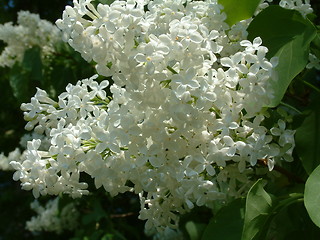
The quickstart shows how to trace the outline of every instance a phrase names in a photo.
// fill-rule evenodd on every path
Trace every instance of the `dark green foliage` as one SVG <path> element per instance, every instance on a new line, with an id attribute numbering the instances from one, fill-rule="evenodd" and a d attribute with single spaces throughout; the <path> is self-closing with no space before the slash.
<path id="1" fill-rule="evenodd" d="M 220 240 L 225 239 L 228 235 L 228 239 L 232 240 L 241 239 L 242 232 L 244 220 L 245 199 L 239 198 L 230 203 L 218 211 L 216 215 L 211 219 L 204 232 L 201 239 L 206 240 L 212 239 L 213 240 Z M 232 231 L 229 230 L 232 229 Z"/>
<path id="2" fill-rule="evenodd" d="M 319 212 L 320 206 L 320 190 L 319 192 L 320 186 L 320 180 L 319 182 L 320 176 L 320 166 L 318 166 L 311 174 L 308 179 L 306 183 L 305 190 L 305 206 L 313 222 L 319 227 L 320 227 L 320 210 Z"/>
<path id="3" fill-rule="evenodd" d="M 248 19 L 248 18 L 252 17 L 261 1 L 259 0 L 245 0 L 239 1 L 235 4 L 234 0 L 218 0 L 219 4 L 223 5 L 223 10 L 226 14 L 227 16 L 226 23 L 227 23 L 231 26 L 236 23 L 242 20 Z"/>
<path id="4" fill-rule="evenodd" d="M 31 97 L 35 94 L 36 88 L 34 87 L 40 87 L 43 80 L 42 71 L 43 73 L 43 67 L 41 59 L 41 50 L 38 46 L 33 48 L 29 49 L 25 52 L 23 60 L 21 63 L 16 63 L 12 68 L 9 75 L 9 81 L 14 95 L 19 103 L 28 102 Z"/>
<path id="5" fill-rule="evenodd" d="M 42 19 L 46 19 L 52 22 L 56 21 L 61 16 L 64 9 L 66 5 L 72 5 L 72 0 L 53 0 L 49 2 L 40 0 L 1 0 L 0 9 L 0 23 L 4 23 L 16 19 L 16 13 L 21 10 L 26 10 L 32 13 L 38 13 Z"/>
<path id="6" fill-rule="evenodd" d="M 320 133 L 320 109 L 318 104 L 314 104 L 313 108 L 309 109 L 307 115 L 304 120 L 300 127 L 296 130 L 296 138 L 295 136 L 297 146 L 296 149 L 298 153 L 304 167 L 307 173 L 310 174 L 320 163 L 320 137 L 319 139 Z"/>
<path id="7" fill-rule="evenodd" d="M 248 37 L 251 41 L 256 37 L 261 37 L 264 45 L 269 49 L 267 57 L 278 57 L 279 63 L 276 68 L 277 76 L 272 83 L 272 87 L 275 97 L 270 106 L 274 107 L 278 105 L 283 97 L 290 83 L 305 67 L 308 61 L 309 45 L 316 35 L 316 29 L 312 23 L 307 19 L 303 18 L 298 11 L 284 9 L 279 6 L 270 6 L 257 15 L 248 27 L 249 36 Z"/>

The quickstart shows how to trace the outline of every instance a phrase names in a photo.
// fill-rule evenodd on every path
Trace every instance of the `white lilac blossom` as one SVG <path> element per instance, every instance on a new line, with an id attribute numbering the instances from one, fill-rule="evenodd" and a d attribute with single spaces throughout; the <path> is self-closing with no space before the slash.
<path id="1" fill-rule="evenodd" d="M 25 149 L 27 148 L 27 142 L 30 141 L 34 139 L 41 139 L 41 145 L 39 149 L 44 151 L 48 150 L 51 144 L 50 143 L 50 139 L 48 139 L 45 135 L 34 132 L 32 132 L 30 133 L 24 134 L 20 139 L 19 143 L 22 148 Z"/>
<path id="2" fill-rule="evenodd" d="M 20 150 L 21 149 L 17 148 L 13 151 L 9 152 L 8 156 L 7 156 L 3 153 L 4 152 L 0 153 L 0 170 L 7 171 L 14 170 L 10 164 L 11 161 L 20 161 L 22 155 Z"/>
<path id="3" fill-rule="evenodd" d="M 309 61 L 307 65 L 306 66 L 307 69 L 310 69 L 315 68 L 316 70 L 320 70 L 320 61 L 318 57 L 311 53 L 309 53 Z"/>
<path id="4" fill-rule="evenodd" d="M 48 21 L 40 19 L 39 15 L 31 13 L 27 11 L 18 12 L 17 26 L 10 22 L 0 25 L 0 40 L 6 43 L 7 45 L 2 52 L 0 56 L 0 67 L 5 67 L 3 66 L 11 67 L 17 62 L 21 62 L 23 58 L 24 54 L 26 50 L 31 48 L 37 46 L 41 48 L 42 56 L 43 59 L 54 52 L 54 46 L 57 42 L 61 41 L 62 35 L 58 28 Z"/>
<path id="5" fill-rule="evenodd" d="M 162 0 L 148 1 L 116 1 L 109 6 L 100 4 L 96 8 L 88 1 L 74 1 L 74 7 L 67 6 L 57 25 L 64 33 L 65 40 L 88 61 L 95 61 L 98 74 L 112 78 L 113 83 L 110 87 L 108 81 L 97 82 L 97 75 L 80 81 L 75 85 L 69 84 L 56 102 L 50 99 L 45 91 L 39 89 L 30 102 L 21 106 L 29 130 L 35 128 L 36 132 L 46 134 L 52 143 L 47 151 L 39 151 L 41 139 L 29 141 L 25 162 L 10 162 L 15 169 L 14 180 L 20 180 L 23 189 L 32 190 L 35 196 L 64 193 L 77 197 L 88 194 L 87 183 L 79 181 L 81 173 L 89 174 L 93 178 L 96 188 L 102 187 L 113 196 L 128 191 L 138 194 L 141 202 L 140 219 L 146 220 L 146 232 L 151 233 L 164 233 L 178 228 L 179 215 L 190 211 L 195 205 L 213 207 L 213 201 L 223 201 L 244 195 L 253 183 L 250 177 L 256 171 L 258 159 L 268 159 L 269 170 L 282 161 L 291 161 L 291 153 L 294 146 L 293 130 L 287 130 L 284 120 L 269 129 L 262 124 L 268 115 L 267 106 L 274 95 L 269 86 L 278 59 L 266 59 L 267 50 L 259 37 L 250 42 L 246 38 L 246 27 L 250 21 L 244 21 L 230 28 L 224 21 L 226 17 L 217 1 L 184 1 Z M 109 86 L 113 97 L 107 97 L 106 90 Z"/>
<path id="6" fill-rule="evenodd" d="M 296 10 L 300 12 L 304 17 L 309 14 L 313 12 L 313 10 L 310 3 L 310 0 L 281 0 L 279 3 L 280 6 L 284 8 Z"/>
<path id="7" fill-rule="evenodd" d="M 36 232 L 45 231 L 54 232 L 60 234 L 66 230 L 72 230 L 76 228 L 78 223 L 79 213 L 74 203 L 70 203 L 65 206 L 59 210 L 59 197 L 48 201 L 44 207 L 40 205 L 40 203 L 36 200 L 33 201 L 30 206 L 38 215 L 32 217 L 29 221 L 26 222 L 26 229 L 32 232 Z"/>
<path id="8" fill-rule="evenodd" d="M 26 158 L 26 153 L 28 153 L 24 150 L 27 148 L 27 142 L 30 140 L 37 139 L 41 139 L 41 145 L 39 148 L 39 150 L 47 151 L 48 150 L 50 145 L 51 145 L 49 138 L 44 135 L 39 134 L 35 132 L 30 133 L 32 134 L 25 134 L 21 137 L 20 141 L 20 145 L 23 150 L 22 151 L 18 148 L 17 148 L 13 151 L 9 152 L 7 157 L 4 153 L 0 153 L 0 170 L 7 171 L 12 171 L 15 169 L 11 166 L 10 161 L 20 162 L 22 163 Z"/>
<path id="9" fill-rule="evenodd" d="M 279 3 L 280 6 L 287 9 L 295 10 L 301 13 L 302 16 L 305 17 L 313 12 L 313 10 L 310 3 L 310 0 L 280 0 Z M 273 2 L 275 0 L 263 0 L 260 4 L 257 13 L 261 11 L 263 9 L 269 6 L 269 3 Z"/>

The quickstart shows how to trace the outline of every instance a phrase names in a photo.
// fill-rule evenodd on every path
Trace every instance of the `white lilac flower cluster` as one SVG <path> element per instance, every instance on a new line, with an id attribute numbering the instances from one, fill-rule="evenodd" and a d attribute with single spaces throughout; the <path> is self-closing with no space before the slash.
<path id="1" fill-rule="evenodd" d="M 301 13 L 301 15 L 305 17 L 309 14 L 313 12 L 313 10 L 310 3 L 310 0 L 280 0 L 279 3 L 280 6 L 287 9 L 295 10 Z M 263 0 L 260 4 L 257 12 L 261 12 L 259 11 L 269 6 L 269 3 L 273 2 L 275 0 Z"/>
<path id="2" fill-rule="evenodd" d="M 113 84 L 106 80 L 100 82 L 96 80 L 97 75 L 66 87 L 66 91 L 59 96 L 57 102 L 50 99 L 45 91 L 39 89 L 29 103 L 21 105 L 28 123 L 25 127 L 47 135 L 52 141 L 48 151 L 39 151 L 40 139 L 29 141 L 24 163 L 10 162 L 15 169 L 14 180 L 20 180 L 23 189 L 32 190 L 35 197 L 40 195 L 66 193 L 74 197 L 88 194 L 87 183 L 79 181 L 82 172 L 88 174 L 93 178 L 97 188 L 102 187 L 113 196 L 128 191 L 139 193 L 141 204 L 140 219 L 146 220 L 146 231 L 150 233 L 164 231 L 169 228 L 176 229 L 178 225 L 179 215 L 189 211 L 196 205 L 212 207 L 215 200 L 225 200 L 245 194 L 252 184 L 251 176 L 258 166 L 257 162 L 262 159 L 267 162 L 270 170 L 281 161 L 292 161 L 291 153 L 294 146 L 294 131 L 286 129 L 286 122 L 281 120 L 269 130 L 262 124 L 268 115 L 266 107 L 273 95 L 269 85 L 278 59 L 266 59 L 267 48 L 263 46 L 260 37 L 251 42 L 246 40 L 248 20 L 230 27 L 223 21 L 227 18 L 215 0 L 202 1 L 168 0 L 142 1 L 136 0 L 116 1 L 109 6 L 100 4 L 96 8 L 87 0 L 74 1 L 74 7 L 67 6 L 61 19 L 56 22 L 65 35 L 65 40 L 87 60 L 96 62 L 97 73 L 112 78 Z M 111 92 L 112 98 L 107 96 L 107 89 Z"/>
<path id="3" fill-rule="evenodd" d="M 6 43 L 7 45 L 2 52 L 0 56 L 0 67 L 11 67 L 17 62 L 21 62 L 23 58 L 25 51 L 35 46 L 41 47 L 42 53 L 42 57 L 44 58 L 54 52 L 54 45 L 62 39 L 61 33 L 58 28 L 48 21 L 40 19 L 39 15 L 31 13 L 27 11 L 18 12 L 17 26 L 10 22 L 0 25 L 0 40 Z"/>
<path id="4" fill-rule="evenodd" d="M 14 169 L 10 164 L 11 161 L 22 162 L 25 160 L 26 151 L 25 150 L 21 151 L 18 147 L 16 149 L 8 153 L 8 157 L 3 153 L 4 152 L 0 153 L 0 170 L 7 171 L 13 171 Z M 34 139 L 40 139 L 41 141 L 41 145 L 38 150 L 48 150 L 51 144 L 50 141 L 45 135 L 33 132 L 30 134 L 25 134 L 21 137 L 20 142 L 20 146 L 23 150 L 27 148 L 27 142 Z"/>
<path id="5" fill-rule="evenodd" d="M 11 161 L 19 161 L 21 158 L 21 152 L 19 148 L 14 149 L 16 150 L 10 152 L 7 157 L 3 152 L 1 153 L 0 154 L 0 170 L 7 171 L 14 170 L 10 164 Z"/>
<path id="6" fill-rule="evenodd" d="M 311 53 L 309 53 L 309 57 L 308 59 L 309 61 L 306 67 L 308 69 L 316 68 L 314 69 L 319 70 L 320 70 L 320 59 L 318 58 L 317 57 L 317 56 Z"/>
<path id="7" fill-rule="evenodd" d="M 296 10 L 298 11 L 305 17 L 309 14 L 313 12 L 313 10 L 310 3 L 310 0 L 281 0 L 279 3 L 280 6 L 284 8 Z"/>
<path id="8" fill-rule="evenodd" d="M 60 212 L 59 208 L 59 197 L 48 201 L 44 207 L 40 205 L 40 203 L 36 200 L 32 202 L 30 206 L 37 214 L 37 216 L 33 216 L 30 220 L 26 222 L 26 229 L 32 232 L 38 232 L 43 231 L 54 232 L 60 234 L 65 230 L 72 230 L 76 228 L 78 223 L 79 213 L 73 203 L 70 203 L 62 208 Z"/>

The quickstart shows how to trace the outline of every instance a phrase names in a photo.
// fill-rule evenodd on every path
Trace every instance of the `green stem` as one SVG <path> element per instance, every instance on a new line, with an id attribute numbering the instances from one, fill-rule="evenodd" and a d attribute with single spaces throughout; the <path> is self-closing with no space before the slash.
<path id="1" fill-rule="evenodd" d="M 301 114 L 303 113 L 296 108 L 291 105 L 288 104 L 281 101 L 280 104 L 284 106 L 289 108 L 289 109 L 293 110 L 299 114 Z"/>
<path id="2" fill-rule="evenodd" d="M 303 202 L 304 200 L 304 194 L 302 193 L 294 193 L 294 194 L 287 196 L 286 196 L 284 200 L 280 201 L 276 207 L 274 208 L 273 213 L 275 214 L 281 211 L 281 209 L 285 208 L 291 205 L 296 203 Z"/>
<path id="3" fill-rule="evenodd" d="M 172 68 L 173 67 L 167 66 L 167 69 L 170 71 L 174 74 L 178 74 L 179 73 Z"/>
<path id="4" fill-rule="evenodd" d="M 315 90 L 316 92 L 320 93 L 320 89 L 309 82 L 308 82 L 304 80 L 302 82 L 306 85 Z"/>
<path id="5" fill-rule="evenodd" d="M 287 179 L 297 183 L 300 183 L 305 184 L 305 181 L 303 179 L 296 175 L 290 172 L 284 168 L 278 165 L 275 165 L 273 170 L 282 174 L 287 177 Z M 259 165 L 263 165 L 267 167 L 267 159 L 258 159 L 258 163 Z"/>

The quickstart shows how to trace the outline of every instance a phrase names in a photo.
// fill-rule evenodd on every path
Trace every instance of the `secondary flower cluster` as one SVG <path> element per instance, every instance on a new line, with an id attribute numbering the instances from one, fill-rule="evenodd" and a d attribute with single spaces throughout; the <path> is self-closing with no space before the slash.
<path id="1" fill-rule="evenodd" d="M 54 46 L 57 42 L 61 41 L 61 33 L 58 28 L 48 21 L 40 19 L 39 15 L 31 13 L 27 11 L 19 11 L 18 14 L 17 26 L 10 22 L 0 25 L 0 40 L 4 41 L 7 45 L 2 52 L 0 56 L 0 67 L 11 67 L 17 62 L 21 62 L 23 58 L 24 54 L 26 50 L 35 46 L 41 47 L 42 53 L 43 58 L 48 55 L 52 54 L 54 51 Z"/>
<path id="2" fill-rule="evenodd" d="M 55 232 L 58 234 L 62 233 L 65 230 L 72 230 L 76 228 L 78 219 L 79 217 L 79 213 L 76 209 L 75 205 L 72 203 L 70 203 L 59 210 L 59 197 L 48 201 L 44 207 L 40 205 L 40 203 L 36 200 L 31 203 L 31 208 L 38 214 L 32 217 L 29 221 L 26 222 L 26 229 L 32 232 L 47 231 L 51 232 Z"/>
<path id="3" fill-rule="evenodd" d="M 99 82 L 96 75 L 73 85 L 69 84 L 57 101 L 50 99 L 45 91 L 39 89 L 29 103 L 21 105 L 28 123 L 26 128 L 46 135 L 52 140 L 48 151 L 39 151 L 40 139 L 29 141 L 25 162 L 11 162 L 16 171 L 13 179 L 21 181 L 23 189 L 32 190 L 35 196 L 51 194 L 67 193 L 76 198 L 88 193 L 87 183 L 81 181 L 81 173 L 89 174 L 94 180 L 97 188 L 102 186 L 112 195 L 130 191 L 139 194 L 141 202 L 140 219 L 146 220 L 146 230 L 150 233 L 178 227 L 179 214 L 185 213 L 196 205 L 212 207 L 215 200 L 225 200 L 243 195 L 252 184 L 250 177 L 258 167 L 257 162 L 263 159 L 272 171 L 273 166 L 283 160 L 290 161 L 294 142 L 294 131 L 286 129 L 286 122 L 281 120 L 269 129 L 264 126 L 264 119 L 269 116 L 266 107 L 273 96 L 269 85 L 278 59 L 266 59 L 267 48 L 263 46 L 260 37 L 251 42 L 246 39 L 246 21 L 230 27 L 223 21 L 227 18 L 216 1 L 182 1 L 165 0 L 145 1 L 116 1 L 109 6 L 100 4 L 96 8 L 87 0 L 74 1 L 74 7 L 67 6 L 62 19 L 57 21 L 57 25 L 64 32 L 65 40 L 88 61 L 95 61 L 98 74 L 112 78 L 113 85 L 106 80 Z M 107 96 L 107 91 L 111 92 L 112 98 Z"/>
<path id="4" fill-rule="evenodd" d="M 11 161 L 19 161 L 21 158 L 21 152 L 18 147 L 13 151 L 11 151 L 6 157 L 4 153 L 0 153 L 0 170 L 6 171 L 13 170 L 14 170 L 10 164 Z"/>
<path id="5" fill-rule="evenodd" d="M 279 2 L 279 6 L 280 6 L 287 9 L 295 10 L 301 13 L 301 15 L 305 17 L 309 14 L 313 12 L 313 10 L 310 3 L 310 0 L 280 0 Z M 258 8 L 258 12 L 262 9 L 263 9 L 269 6 L 270 5 L 268 4 L 273 2 L 273 0 L 265 0 L 261 2 Z"/>
<path id="6" fill-rule="evenodd" d="M 300 12 L 304 17 L 309 14 L 313 12 L 313 10 L 310 4 L 310 0 L 281 0 L 279 3 L 280 6 L 284 8 L 296 10 Z"/>
<path id="7" fill-rule="evenodd" d="M 20 147 L 19 149 L 18 147 L 14 150 L 10 152 L 9 152 L 7 156 L 2 152 L 1 154 L 0 152 L 0 170 L 7 171 L 13 171 L 14 169 L 10 164 L 11 161 L 22 162 L 25 160 L 25 153 L 26 155 L 27 142 L 34 139 L 41 139 L 41 145 L 39 150 L 48 150 L 50 146 L 50 141 L 47 137 L 42 134 L 38 134 L 34 132 L 31 133 L 33 134 L 25 134 L 21 137 L 20 142 Z M 21 148 L 24 149 L 22 152 L 20 149 Z"/>

